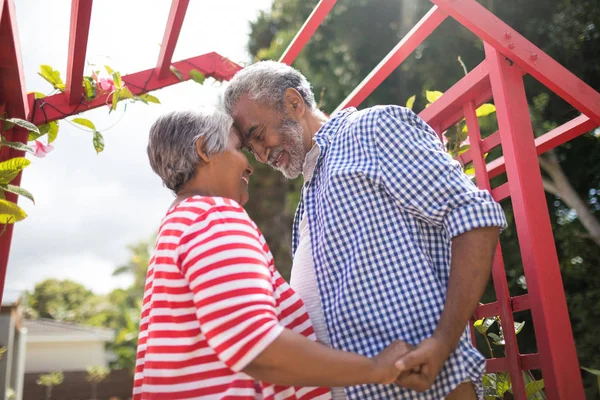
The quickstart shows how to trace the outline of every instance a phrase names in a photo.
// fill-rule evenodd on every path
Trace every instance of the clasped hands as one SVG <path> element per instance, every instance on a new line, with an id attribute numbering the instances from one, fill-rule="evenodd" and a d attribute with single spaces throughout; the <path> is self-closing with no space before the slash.
<path id="1" fill-rule="evenodd" d="M 427 391 L 433 384 L 437 376 L 451 353 L 453 348 L 446 343 L 441 339 L 432 336 L 419 343 L 416 347 L 401 340 L 397 340 L 384 349 L 383 351 L 373 358 L 377 370 L 381 371 L 379 379 L 377 379 L 379 383 L 388 384 L 394 383 L 404 388 L 410 389 L 419 392 Z"/>

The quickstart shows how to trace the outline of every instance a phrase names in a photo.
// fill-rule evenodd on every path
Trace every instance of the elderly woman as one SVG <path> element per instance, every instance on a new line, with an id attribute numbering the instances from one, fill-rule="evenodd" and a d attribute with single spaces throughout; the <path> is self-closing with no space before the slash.
<path id="1" fill-rule="evenodd" d="M 134 384 L 133 399 L 331 399 L 329 387 L 393 382 L 400 372 L 393 363 L 409 349 L 403 342 L 395 342 L 372 359 L 359 355 L 332 349 L 316 342 L 313 328 L 301 300 L 276 271 L 271 254 L 263 236 L 241 206 L 248 200 L 248 182 L 253 170 L 242 150 L 241 134 L 233 128 L 231 118 L 222 112 L 202 110 L 170 113 L 159 118 L 151 128 L 147 151 L 151 166 L 176 197 L 162 222 L 154 252 L 148 271 L 142 311 Z"/>

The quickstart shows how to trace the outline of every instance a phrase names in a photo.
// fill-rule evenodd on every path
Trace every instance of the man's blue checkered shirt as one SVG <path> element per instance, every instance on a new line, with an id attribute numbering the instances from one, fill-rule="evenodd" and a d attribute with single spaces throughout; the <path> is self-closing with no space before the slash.
<path id="1" fill-rule="evenodd" d="M 505 227 L 506 221 L 502 210 L 487 191 L 478 190 L 446 152 L 435 132 L 410 110 L 396 106 L 381 106 L 363 110 L 347 109 L 337 114 L 317 132 L 314 139 L 320 150 L 313 177 L 305 184 L 303 196 L 296 213 L 293 230 L 293 252 L 298 247 L 299 223 L 305 211 L 307 215 L 318 286 L 329 337 L 333 347 L 373 357 L 394 340 L 401 339 L 415 345 L 432 334 L 440 318 L 444 305 L 450 270 L 451 238 L 475 228 L 493 226 Z M 472 380 L 481 394 L 481 379 L 485 363 L 484 357 L 471 345 L 467 328 L 462 338 L 431 389 L 421 394 L 389 385 L 366 385 L 347 388 L 347 397 L 352 400 L 375 399 L 442 399 L 462 381 Z"/>

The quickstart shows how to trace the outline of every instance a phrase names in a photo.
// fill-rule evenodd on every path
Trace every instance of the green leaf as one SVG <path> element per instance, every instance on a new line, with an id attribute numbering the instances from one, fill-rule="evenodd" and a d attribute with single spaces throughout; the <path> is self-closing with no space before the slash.
<path id="1" fill-rule="evenodd" d="M 117 90 L 113 92 L 111 108 L 110 107 L 109 113 L 115 110 L 116 110 L 119 99 L 119 94 L 120 90 Z"/>
<path id="2" fill-rule="evenodd" d="M 189 73 L 190 78 L 196 82 L 200 84 L 203 84 L 204 80 L 205 82 L 206 77 L 204 74 L 199 71 L 195 69 L 192 69 Z M 183 80 L 182 76 L 181 78 L 180 76 L 180 80 Z"/>
<path id="3" fill-rule="evenodd" d="M 96 128 L 92 121 L 89 120 L 84 118 L 81 118 L 77 117 L 79 118 L 75 118 L 71 121 L 73 122 L 80 125 L 84 126 L 91 129 L 93 131 L 97 130 L 96 129 Z"/>
<path id="4" fill-rule="evenodd" d="M 57 137 L 59 129 L 59 126 L 57 121 L 53 121 L 49 123 L 50 127 L 48 133 L 48 144 L 52 143 Z"/>
<path id="5" fill-rule="evenodd" d="M 501 399 L 507 391 L 511 389 L 511 383 L 510 376 L 508 373 L 504 372 L 505 373 L 500 373 L 498 374 L 496 391 L 497 389 L 497 394 Z"/>
<path id="6" fill-rule="evenodd" d="M 529 382 L 525 387 L 526 393 L 527 398 L 528 398 L 541 391 L 544 387 L 544 379 L 539 379 L 541 380 Z"/>
<path id="7" fill-rule="evenodd" d="M 97 153 L 98 154 L 104 150 L 104 146 L 105 146 L 103 137 L 101 133 L 97 131 L 95 131 L 93 135 L 93 144 L 95 149 Z"/>
<path id="8" fill-rule="evenodd" d="M 40 99 L 45 97 L 47 96 L 43 93 L 39 92 L 35 91 L 37 92 L 32 92 L 28 94 L 34 93 L 32 94 L 34 94 L 34 98 L 36 99 Z"/>
<path id="9" fill-rule="evenodd" d="M 0 117 L 0 120 L 4 121 L 3 126 L 3 131 L 7 131 L 13 128 L 15 124 L 5 120 L 4 119 Z"/>
<path id="10" fill-rule="evenodd" d="M 600 390 L 600 370 L 584 367 L 582 367 L 580 368 L 588 372 L 597 376 L 597 381 L 599 392 Z"/>
<path id="11" fill-rule="evenodd" d="M 179 70 L 178 70 L 173 66 L 171 66 L 170 69 L 173 74 L 181 81 L 183 81 L 185 80 Z"/>
<path id="12" fill-rule="evenodd" d="M 464 153 L 470 149 L 470 145 L 463 145 L 459 147 L 458 152 L 459 155 Z"/>
<path id="13" fill-rule="evenodd" d="M 406 103 L 406 108 L 407 108 L 411 110 L 413 109 L 414 104 L 416 97 L 416 95 L 412 95 L 414 96 L 409 97 Z"/>
<path id="14" fill-rule="evenodd" d="M 4 146 L 18 150 L 34 153 L 34 151 L 31 147 L 24 144 L 20 142 L 14 142 L 2 141 L 0 144 L 2 146 Z"/>
<path id="15" fill-rule="evenodd" d="M 429 102 L 429 103 L 433 103 L 443 95 L 443 92 L 437 91 L 426 91 L 426 97 Z"/>
<path id="16" fill-rule="evenodd" d="M 519 334 L 523 328 L 525 324 L 525 321 L 521 322 L 514 322 L 515 335 Z"/>
<path id="17" fill-rule="evenodd" d="M 17 222 L 23 220 L 27 215 L 24 210 L 20 208 L 17 204 L 4 199 L 0 199 L 0 224 L 9 224 Z"/>
<path id="18" fill-rule="evenodd" d="M 476 174 L 475 173 L 474 167 L 471 162 L 469 165 L 469 166 L 464 169 L 464 173 L 469 176 L 472 177 Z"/>
<path id="19" fill-rule="evenodd" d="M 28 166 L 31 162 L 27 159 L 23 157 L 17 157 L 0 163 L 0 184 L 6 184 L 11 182 L 19 173 L 22 169 Z"/>
<path id="20" fill-rule="evenodd" d="M 21 187 L 9 184 L 0 184 L 0 188 L 1 188 L 5 191 L 20 195 L 29 199 L 35 204 L 35 201 L 33 196 L 30 192 L 25 189 Z"/>
<path id="21" fill-rule="evenodd" d="M 60 76 L 60 73 L 52 68 L 51 66 L 45 65 L 41 65 L 39 75 L 51 84 L 52 84 L 54 88 L 64 91 L 65 86 Z"/>
<path id="22" fill-rule="evenodd" d="M 143 101 L 148 102 L 159 104 L 160 104 L 160 102 L 158 98 L 152 95 L 148 94 L 144 94 L 138 97 Z"/>
<path id="23" fill-rule="evenodd" d="M 48 134 L 48 142 L 49 144 L 55 140 L 57 136 L 58 132 L 59 126 L 57 121 L 51 121 L 50 123 L 44 124 L 38 126 L 39 130 L 39 134 L 33 133 L 35 132 L 30 132 L 28 137 L 28 141 L 32 141 L 37 139 L 42 136 Z"/>
<path id="24" fill-rule="evenodd" d="M 114 72 L 113 76 L 113 80 L 114 84 L 117 89 L 121 89 L 123 86 L 123 84 L 120 73 L 118 72 Z"/>
<path id="25" fill-rule="evenodd" d="M 126 87 L 122 87 L 119 91 L 119 100 L 126 99 L 131 99 L 135 98 L 135 97 L 130 90 Z"/>
<path id="26" fill-rule="evenodd" d="M 86 99 L 90 100 L 94 98 L 96 96 L 95 89 L 91 81 L 92 79 L 88 77 L 85 77 L 83 82 L 84 84 L 85 91 L 85 95 Z"/>
<path id="27" fill-rule="evenodd" d="M 105 68 L 108 73 L 108 74 L 112 76 L 115 72 L 112 68 L 106 65 L 105 64 Z"/>
<path id="28" fill-rule="evenodd" d="M 10 118 L 5 120 L 5 121 L 13 124 L 28 130 L 28 131 L 33 132 L 39 133 L 39 129 L 32 123 L 28 121 L 22 119 L 16 118 Z"/>
<path id="29" fill-rule="evenodd" d="M 468 128 L 466 124 L 464 124 L 461 130 L 464 133 L 468 133 Z"/>
<path id="30" fill-rule="evenodd" d="M 495 345 L 504 345 L 505 343 L 503 338 L 494 333 L 488 333 L 487 336 L 490 337 Z"/>
<path id="31" fill-rule="evenodd" d="M 480 107 L 476 109 L 476 116 L 479 117 L 483 117 L 495 112 L 496 112 L 496 107 L 492 104 L 487 103 L 480 106 Z"/>
<path id="32" fill-rule="evenodd" d="M 475 321 L 474 326 L 474 327 L 477 331 L 483 335 L 485 335 L 488 329 L 496 322 L 496 318 L 486 318 Z"/>

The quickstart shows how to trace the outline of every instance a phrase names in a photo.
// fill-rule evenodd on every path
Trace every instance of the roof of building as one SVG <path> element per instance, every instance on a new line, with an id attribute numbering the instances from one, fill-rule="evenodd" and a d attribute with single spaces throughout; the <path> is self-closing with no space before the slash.
<path id="1" fill-rule="evenodd" d="M 114 330 L 58 321 L 50 319 L 37 319 L 33 320 L 25 319 L 24 326 L 27 330 L 27 342 L 58 342 L 81 341 L 113 341 L 115 334 Z"/>

